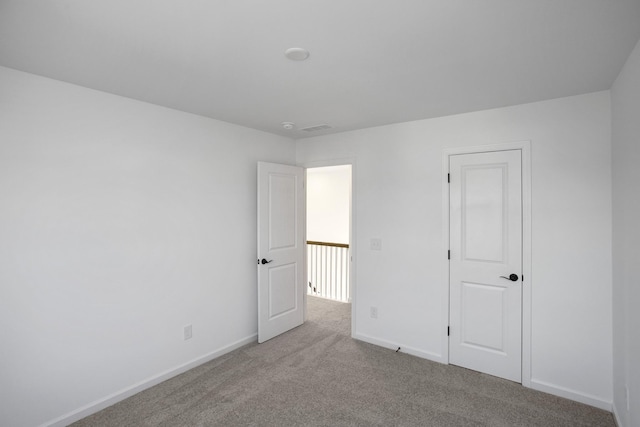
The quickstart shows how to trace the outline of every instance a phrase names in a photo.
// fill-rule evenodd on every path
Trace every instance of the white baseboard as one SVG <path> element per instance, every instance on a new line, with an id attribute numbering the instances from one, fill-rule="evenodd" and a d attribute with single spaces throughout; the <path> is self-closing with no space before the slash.
<path id="1" fill-rule="evenodd" d="M 77 421 L 138 393 L 171 378 L 219 357 L 245 345 L 256 342 L 257 338 L 257 334 L 253 334 L 249 336 L 224 347 L 171 369 L 167 370 L 119 391 L 97 400 L 84 406 L 43 424 L 39 427 L 63 427 Z"/>
<path id="2" fill-rule="evenodd" d="M 410 354 L 414 356 L 433 361 L 447 364 L 442 355 L 421 350 L 399 344 L 376 338 L 367 335 L 354 333 L 356 334 L 352 334 L 352 338 L 392 350 L 397 350 L 400 346 L 400 352 Z"/>
<path id="3" fill-rule="evenodd" d="M 613 414 L 615 423 L 617 427 L 625 427 L 625 426 L 621 421 L 619 416 L 619 412 L 614 402 L 612 406 L 613 408 L 612 412 Z"/>
<path id="4" fill-rule="evenodd" d="M 614 407 L 612 402 L 590 395 L 566 388 L 534 379 L 532 378 L 528 387 L 532 389 L 572 400 L 614 413 L 618 427 L 623 427 L 619 421 L 619 417 L 613 411 Z M 362 334 L 353 334 L 352 338 L 393 350 L 401 347 L 400 351 L 409 354 L 422 358 L 441 363 L 448 364 L 448 360 L 445 360 L 443 355 L 438 354 L 403 346 L 400 344 L 387 341 Z"/>
<path id="5" fill-rule="evenodd" d="M 573 390 L 556 385 L 537 380 L 532 378 L 531 381 L 530 388 L 547 393 L 568 399 L 589 405 L 601 409 L 611 412 L 613 408 L 613 405 L 611 401 L 607 401 L 597 397 Z"/>
<path id="6" fill-rule="evenodd" d="M 75 422 L 173 377 L 219 357 L 245 345 L 255 342 L 258 334 L 253 334 L 245 338 L 237 341 L 210 353 L 168 370 L 109 395 L 95 401 L 55 419 L 44 423 L 39 427 L 63 427 Z M 615 407 L 613 403 L 599 398 L 531 378 L 530 388 L 572 400 L 612 412 L 616 423 L 618 427 L 624 427 L 621 423 Z M 443 359 L 442 355 L 410 347 L 362 334 L 353 334 L 352 338 L 368 343 L 393 350 L 400 348 L 401 352 L 425 359 L 440 363 L 448 364 L 448 361 Z"/>

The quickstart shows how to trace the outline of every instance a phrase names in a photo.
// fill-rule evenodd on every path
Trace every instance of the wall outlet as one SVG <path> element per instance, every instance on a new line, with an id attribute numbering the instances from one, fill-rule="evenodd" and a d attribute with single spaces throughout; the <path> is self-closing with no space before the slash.
<path id="1" fill-rule="evenodd" d="M 184 327 L 184 340 L 188 340 L 192 338 L 192 325 L 188 325 Z"/>
<path id="2" fill-rule="evenodd" d="M 373 306 L 370 309 L 370 314 L 371 318 L 377 319 L 378 317 L 378 308 Z"/>
<path id="3" fill-rule="evenodd" d="M 372 238 L 370 241 L 370 249 L 372 250 L 381 251 L 382 249 L 382 239 L 378 238 Z"/>

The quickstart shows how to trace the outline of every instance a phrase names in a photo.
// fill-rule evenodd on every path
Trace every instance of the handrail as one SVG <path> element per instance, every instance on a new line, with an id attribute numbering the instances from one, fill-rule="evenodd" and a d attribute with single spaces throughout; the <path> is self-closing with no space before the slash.
<path id="1" fill-rule="evenodd" d="M 332 247 L 349 248 L 349 244 L 333 243 L 326 242 L 312 241 L 307 241 L 306 243 L 311 245 L 326 246 Z"/>

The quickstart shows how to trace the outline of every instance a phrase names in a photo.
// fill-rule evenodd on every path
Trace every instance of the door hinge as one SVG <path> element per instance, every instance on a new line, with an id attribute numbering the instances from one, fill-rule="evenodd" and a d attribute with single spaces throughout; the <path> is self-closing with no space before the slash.
<path id="1" fill-rule="evenodd" d="M 448 325 L 447 330 L 447 336 L 450 336 L 450 328 Z"/>
<path id="2" fill-rule="evenodd" d="M 450 250 L 448 250 L 448 256 L 447 254 L 449 261 L 451 259 L 450 256 Z"/>
<path id="3" fill-rule="evenodd" d="M 450 183 L 450 175 L 448 172 L 447 177 L 447 182 Z"/>

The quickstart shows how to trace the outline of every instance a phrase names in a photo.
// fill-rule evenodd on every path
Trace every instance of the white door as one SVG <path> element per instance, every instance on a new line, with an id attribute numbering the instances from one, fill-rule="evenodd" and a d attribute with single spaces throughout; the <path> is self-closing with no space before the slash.
<path id="1" fill-rule="evenodd" d="M 450 363 L 521 383 L 522 343 L 522 199 L 521 150 L 503 151 L 456 155 L 449 156 L 450 186 L 450 318 L 449 359 Z"/>
<path id="2" fill-rule="evenodd" d="M 257 215 L 258 249 L 258 342 L 263 342 L 302 324 L 304 311 L 303 302 L 304 282 L 303 278 L 304 238 L 303 228 L 304 214 L 303 169 L 299 167 L 258 162 L 258 211 Z"/>

